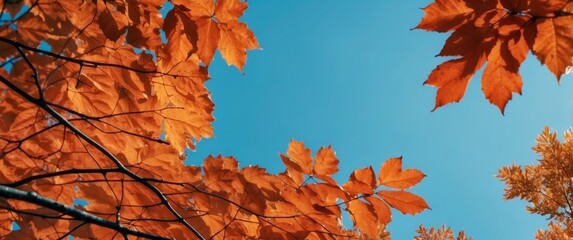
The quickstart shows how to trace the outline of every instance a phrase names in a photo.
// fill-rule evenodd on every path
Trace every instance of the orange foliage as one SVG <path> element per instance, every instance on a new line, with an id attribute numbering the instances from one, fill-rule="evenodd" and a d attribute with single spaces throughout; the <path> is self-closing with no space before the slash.
<path id="1" fill-rule="evenodd" d="M 513 93 L 521 94 L 522 80 L 518 70 L 530 50 L 558 79 L 573 65 L 573 31 L 570 27 L 573 22 L 573 3 L 567 0 L 441 0 L 437 0 L 424 8 L 425 15 L 416 28 L 431 31 L 444 32 L 453 31 L 438 56 L 449 56 L 458 57 L 441 64 L 432 71 L 425 83 L 438 88 L 434 110 L 444 105 L 461 100 L 473 75 L 487 62 L 482 78 L 482 89 L 486 98 L 503 112 Z"/>
<path id="2" fill-rule="evenodd" d="M 216 50 L 230 64 L 243 71 L 247 50 L 260 48 L 250 28 L 239 20 L 248 4 L 239 0 L 214 0 L 170 1 L 173 5 L 164 18 L 160 11 L 166 5 L 166 0 L 68 1 L 42 0 L 3 1 L 2 19 L 9 19 L 0 29 L 0 107 L 2 114 L 0 126 L 0 237 L 11 239 L 62 239 L 70 235 L 77 239 L 110 239 L 123 236 L 160 239 L 229 238 L 252 238 L 317 239 L 358 237 L 365 238 L 388 237 L 385 227 L 391 220 L 391 208 L 413 215 L 429 208 L 422 198 L 407 191 L 423 179 L 425 174 L 413 169 L 402 170 L 402 158 L 393 158 L 384 163 L 376 175 L 372 167 L 355 170 L 345 184 L 339 185 L 332 177 L 338 170 L 338 161 L 331 147 L 320 148 L 315 156 L 300 142 L 292 141 L 282 158 L 286 171 L 275 175 L 257 166 L 239 167 L 238 161 L 231 157 L 207 157 L 201 166 L 183 164 L 185 149 L 194 147 L 201 138 L 212 136 L 213 104 L 204 83 L 208 80 L 208 68 Z M 342 211 L 349 211 L 355 228 L 347 229 L 341 225 Z M 18 223 L 19 230 L 12 229 L 12 223 Z"/>
<path id="3" fill-rule="evenodd" d="M 556 136 L 556 133 L 551 133 L 547 127 L 546 127 L 537 139 L 537 145 L 532 149 L 542 157 L 537 164 L 533 164 L 522 167 L 514 165 L 504 167 L 500 169 L 498 177 L 506 183 L 504 198 L 505 200 L 519 198 L 530 202 L 532 205 L 525 208 L 530 212 L 546 216 L 553 221 L 549 225 L 548 230 L 539 230 L 536 235 L 536 239 L 569 239 L 573 238 L 573 182 L 573 134 L 570 130 L 564 133 L 564 142 L 560 143 Z"/>
<path id="4" fill-rule="evenodd" d="M 444 225 L 440 228 L 435 230 L 433 226 L 429 229 L 426 228 L 422 225 L 420 225 L 417 231 L 418 235 L 414 237 L 414 240 L 467 240 L 472 239 L 467 237 L 466 236 L 463 230 L 459 232 L 457 236 L 455 236 L 451 228 Z"/>

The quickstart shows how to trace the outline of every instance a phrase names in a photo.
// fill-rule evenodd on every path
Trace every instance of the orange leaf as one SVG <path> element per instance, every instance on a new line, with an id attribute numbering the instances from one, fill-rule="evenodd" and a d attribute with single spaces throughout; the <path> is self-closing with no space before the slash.
<path id="1" fill-rule="evenodd" d="M 484 70 L 482 82 L 482 88 L 486 98 L 493 104 L 497 106 L 503 114 L 507 102 L 512 99 L 512 93 L 516 93 L 521 94 L 522 81 L 520 75 L 516 72 L 511 71 L 507 66 L 501 65 L 491 61 Z"/>
<path id="2" fill-rule="evenodd" d="M 487 18 L 478 18 L 484 22 L 480 24 L 485 26 L 478 26 L 475 22 L 471 22 L 459 27 L 446 41 L 438 56 L 461 56 L 467 58 L 476 64 L 476 70 L 480 68 L 478 63 L 484 60 L 485 55 L 489 52 L 495 43 L 495 39 L 489 25 L 491 21 L 499 21 L 498 19 L 504 16 L 507 13 L 503 11 L 490 11 L 489 14 L 483 14 L 489 17 Z M 465 71 L 473 73 L 472 69 L 469 68 Z"/>
<path id="3" fill-rule="evenodd" d="M 372 194 L 373 190 L 376 186 L 375 174 L 371 166 L 366 168 L 356 169 L 351 175 L 347 183 L 342 186 L 346 191 L 352 195 L 363 194 Z"/>
<path id="4" fill-rule="evenodd" d="M 501 5 L 506 9 L 507 9 L 513 12 L 520 12 L 525 11 L 529 9 L 529 1 L 513 0 L 500 0 Z"/>
<path id="5" fill-rule="evenodd" d="M 402 190 L 400 191 L 382 191 L 376 192 L 380 197 L 392 207 L 398 210 L 404 214 L 409 214 L 414 215 L 426 209 L 429 209 L 429 207 L 423 198 L 411 193 Z"/>
<path id="6" fill-rule="evenodd" d="M 370 205 L 365 203 L 360 200 L 354 200 L 347 203 L 347 208 L 351 216 L 353 222 L 356 227 L 362 232 L 374 239 L 377 235 L 379 230 L 379 224 L 377 224 L 377 219 L 374 208 Z"/>
<path id="7" fill-rule="evenodd" d="M 172 10 L 167 13 L 164 22 L 164 29 L 167 40 L 167 44 L 165 46 L 166 50 L 170 53 L 174 61 L 179 62 L 188 59 L 191 54 L 197 51 L 197 26 L 186 14 L 186 12 L 181 11 L 179 7 L 175 6 Z"/>
<path id="8" fill-rule="evenodd" d="M 474 10 L 466 6 L 466 1 L 460 0 L 437 0 L 424 8 L 425 15 L 416 28 L 432 31 L 445 32 L 458 28 L 461 25 L 465 23 L 470 19 L 471 15 Z"/>
<path id="9" fill-rule="evenodd" d="M 467 67 L 468 63 L 467 59 L 460 59 L 451 60 L 441 64 L 434 69 L 424 84 L 428 84 L 438 88 L 434 107 L 432 111 L 433 111 L 442 106 L 454 102 L 459 102 L 464 95 L 467 88 L 468 84 L 476 69 L 476 67 Z"/>
<path id="10" fill-rule="evenodd" d="M 319 178 L 329 183 L 336 185 L 336 182 L 329 176 L 338 172 L 338 165 L 339 161 L 336 157 L 335 152 L 333 151 L 331 146 L 325 148 L 323 147 L 318 150 L 313 168 L 313 173 Z"/>
<path id="11" fill-rule="evenodd" d="M 297 163 L 293 161 L 288 157 L 282 154 L 280 156 L 287 169 L 286 170 L 286 175 L 298 186 L 299 186 L 303 183 L 304 179 L 304 175 L 302 172 L 302 168 Z"/>
<path id="12" fill-rule="evenodd" d="M 234 65 L 242 72 L 247 58 L 246 55 L 246 51 L 260 48 L 257 40 L 252 31 L 248 28 L 246 24 L 237 21 L 234 21 L 219 25 L 220 31 L 220 39 L 218 47 L 221 54 L 228 64 L 229 65 Z"/>
<path id="13" fill-rule="evenodd" d="M 346 201 L 350 200 L 346 192 L 341 187 L 323 183 L 316 184 L 309 184 L 304 186 L 309 189 L 315 192 L 318 196 L 318 198 L 314 200 L 329 206 L 335 205 L 338 200 Z"/>
<path id="14" fill-rule="evenodd" d="M 420 182 L 425 176 L 421 171 L 414 169 L 407 169 L 402 172 L 402 157 L 397 158 L 392 158 L 383 163 L 380 169 L 378 177 L 378 184 L 379 184 L 394 188 L 399 188 L 403 189 L 408 188 L 414 186 Z"/>
<path id="15" fill-rule="evenodd" d="M 438 88 L 434 110 L 446 104 L 460 101 L 464 95 L 469 82 L 477 70 L 481 68 L 486 59 L 486 54 L 488 53 L 495 42 L 491 35 L 489 24 L 483 24 L 487 26 L 476 26 L 472 21 L 461 26 L 449 37 L 440 54 L 442 56 L 462 56 L 461 58 L 450 60 L 437 66 L 424 83 Z M 495 10 L 488 19 L 482 19 L 482 21 L 490 21 L 490 18 L 498 18 L 499 12 Z"/>
<path id="16" fill-rule="evenodd" d="M 521 77 L 518 72 L 520 66 L 530 49 L 555 75 L 559 79 L 573 63 L 573 30 L 567 27 L 573 18 L 569 12 L 570 6 L 566 0 L 525 1 L 513 0 L 459 1 L 453 0 L 438 0 L 424 9 L 426 14 L 417 28 L 436 31 L 456 30 L 446 42 L 439 56 L 461 56 L 461 58 L 450 60 L 440 65 L 432 71 L 426 83 L 439 88 L 434 109 L 449 103 L 459 101 L 463 96 L 468 82 L 487 60 L 488 64 L 482 77 L 482 89 L 487 99 L 501 110 L 502 114 L 507 103 L 512 97 L 513 93 L 521 94 Z M 451 22 L 447 21 L 458 17 L 458 21 Z"/>
<path id="17" fill-rule="evenodd" d="M 573 22 L 573 16 L 568 15 L 555 18 L 542 18 L 536 19 L 536 36 L 531 47 L 532 51 L 537 57 L 542 64 L 546 64 L 549 70 L 559 79 L 565 73 L 567 68 L 573 65 L 573 29 L 570 27 Z"/>
<path id="18" fill-rule="evenodd" d="M 0 209 L 0 236 L 7 236 L 11 231 L 12 233 L 12 228 L 13 216 L 11 216 L 10 212 L 4 209 Z M 0 201 L 0 205 L 3 206 L 7 206 L 7 204 L 6 199 L 1 199 Z"/>
<path id="19" fill-rule="evenodd" d="M 540 0 L 538 1 L 529 1 L 529 7 L 532 14 L 538 16 L 552 15 L 553 14 L 557 11 L 561 10 L 567 4 L 568 0 Z"/>
<path id="20" fill-rule="evenodd" d="M 239 0 L 218 0 L 216 3 L 215 12 L 215 16 L 219 21 L 224 22 L 229 22 L 238 20 L 243 14 L 243 13 L 248 7 L 247 3 Z"/>
<path id="21" fill-rule="evenodd" d="M 100 28 L 107 38 L 114 41 L 118 40 L 120 36 L 124 34 L 128 24 L 128 18 L 124 13 L 116 11 L 111 10 L 104 1 L 104 9 L 97 9 L 103 12 L 99 15 L 98 22 Z"/>
<path id="22" fill-rule="evenodd" d="M 512 93 L 516 93 L 521 94 L 522 81 L 518 71 L 521 64 L 525 59 L 529 50 L 520 25 L 524 23 L 519 23 L 513 27 L 519 29 L 516 31 L 510 31 L 507 29 L 502 29 L 507 32 L 507 36 L 500 37 L 488 56 L 488 64 L 484 71 L 482 78 L 482 89 L 487 99 L 493 104 L 497 106 L 503 114 L 506 103 L 512 98 Z"/>
<path id="23" fill-rule="evenodd" d="M 312 174 L 312 157 L 310 149 L 306 148 L 302 142 L 299 142 L 295 140 L 291 140 L 291 141 L 288 147 L 287 153 L 290 159 L 300 167 L 303 173 L 310 175 Z"/>
<path id="24" fill-rule="evenodd" d="M 367 196 L 365 197 L 364 197 L 372 206 L 375 210 L 378 221 L 379 224 L 383 224 L 385 225 L 389 223 L 391 221 L 392 217 L 390 209 L 387 204 L 377 197 L 373 196 Z"/>
<path id="25" fill-rule="evenodd" d="M 195 18 L 195 22 L 198 26 L 197 30 L 198 38 L 198 50 L 197 52 L 200 59 L 203 63 L 208 66 L 212 60 L 220 40 L 220 30 L 217 23 L 214 20 L 207 16 Z"/>
<path id="26" fill-rule="evenodd" d="M 316 211 L 313 207 L 309 197 L 305 195 L 303 191 L 296 189 L 296 190 L 292 188 L 287 188 L 281 191 L 281 195 L 284 199 L 285 200 L 291 203 L 300 211 L 304 213 L 310 213 Z"/>

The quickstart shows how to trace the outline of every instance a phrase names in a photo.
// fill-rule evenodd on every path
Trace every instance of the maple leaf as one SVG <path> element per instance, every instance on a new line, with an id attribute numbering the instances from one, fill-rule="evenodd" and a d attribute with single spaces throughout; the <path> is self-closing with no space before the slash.
<path id="1" fill-rule="evenodd" d="M 336 184 L 336 181 L 329 176 L 338 173 L 338 165 L 339 161 L 336 157 L 335 152 L 333 151 L 331 146 L 325 147 L 327 148 L 321 147 L 316 154 L 315 161 L 313 167 L 313 174 L 317 176 L 320 179 L 331 184 Z"/>
<path id="2" fill-rule="evenodd" d="M 164 20 L 164 28 L 167 40 L 165 47 L 168 52 L 172 53 L 170 56 L 172 61 L 183 61 L 188 59 L 192 53 L 197 52 L 197 27 L 187 14 L 186 15 L 180 7 L 176 6 L 173 10 L 169 11 Z"/>
<path id="3" fill-rule="evenodd" d="M 189 11 L 180 11 L 194 22 L 197 30 L 185 29 L 186 34 L 192 33 L 196 34 L 196 38 L 191 42 L 196 42 L 197 50 L 197 54 L 200 60 L 207 66 L 211 63 L 216 50 L 219 49 L 222 56 L 229 65 L 235 65 L 242 73 L 246 59 L 246 51 L 259 48 L 259 43 L 251 30 L 245 24 L 238 21 L 247 7 L 247 3 L 239 0 L 220 0 L 215 3 L 210 0 L 201 0 L 189 2 L 177 0 L 172 2 L 175 6 L 173 11 L 179 11 L 175 9 L 186 9 Z"/>
<path id="4" fill-rule="evenodd" d="M 183 165 L 184 152 L 202 138 L 212 136 L 213 104 L 205 84 L 209 73 L 198 55 L 199 39 L 204 39 L 195 19 L 189 13 L 199 11 L 204 8 L 189 2 L 178 4 L 163 18 L 159 10 L 167 4 L 165 0 L 88 1 L 74 0 L 64 1 L 3 1 L 6 18 L 0 29 L 0 59 L 10 62 L 10 72 L 4 66 L 0 71 L 2 86 L 0 105 L 3 119 L 0 123 L 0 179 L 2 199 L 9 199 L 0 203 L 0 214 L 4 220 L 0 222 L 0 237 L 20 239 L 55 239 L 72 235 L 79 238 L 112 238 L 120 231 L 137 237 L 165 239 L 160 236 L 183 238 L 217 235 L 221 229 L 228 229 L 228 236 L 256 236 L 258 216 L 252 212 L 244 218 L 251 223 L 224 223 L 236 220 L 231 215 L 219 217 L 213 215 L 239 210 L 239 204 L 256 212 L 266 212 L 267 201 L 277 201 L 280 195 L 278 177 L 267 174 L 248 180 L 232 166 L 234 159 L 218 157 L 207 158 L 204 168 Z M 216 43 L 225 58 L 242 69 L 246 59 L 246 50 L 258 47 L 255 36 L 244 24 L 237 21 L 247 7 L 243 1 L 219 1 L 212 7 L 218 18 L 208 18 L 226 31 L 220 33 L 225 39 Z M 267 198 L 250 199 L 247 193 L 264 194 Z M 71 207 L 76 199 L 87 201 L 82 207 Z M 15 221 L 21 228 L 17 231 L 6 225 Z M 40 42 L 48 45 L 51 51 L 39 49 Z M 16 193 L 37 198 L 14 197 Z M 201 218 L 197 209 L 209 214 Z M 160 35 L 163 30 L 166 40 L 165 44 Z M 189 192 L 188 186 L 198 187 Z M 197 206 L 192 212 L 188 206 Z M 319 171 L 328 174 L 330 170 Z"/>
<path id="5" fill-rule="evenodd" d="M 290 142 L 287 152 L 289 159 L 293 161 L 297 166 L 299 166 L 302 173 L 309 175 L 312 173 L 312 162 L 313 162 L 310 149 L 306 148 L 302 142 L 294 141 L 296 140 L 291 140 L 291 144 Z"/>
<path id="6" fill-rule="evenodd" d="M 125 12 L 115 11 L 114 12 L 112 8 L 116 6 L 103 2 L 104 7 L 98 4 L 98 11 L 103 12 L 99 15 L 98 20 L 99 26 L 107 38 L 114 41 L 118 40 L 125 32 L 128 26 L 128 16 L 125 15 Z"/>
<path id="7" fill-rule="evenodd" d="M 304 175 L 311 176 L 315 176 L 324 181 L 333 185 L 337 185 L 335 180 L 330 176 L 338 172 L 338 164 L 339 162 L 334 152 L 331 147 L 321 147 L 317 153 L 315 159 L 313 160 L 310 149 L 306 148 L 303 143 L 292 139 L 287 151 L 287 155 L 280 155 L 283 162 L 287 167 L 287 172 L 296 185 L 300 185 L 304 180 Z"/>
<path id="8" fill-rule="evenodd" d="M 446 104 L 459 101 L 463 98 L 469 82 L 476 72 L 487 62 L 482 78 L 482 89 L 487 99 L 504 113 L 507 102 L 512 99 L 513 93 L 521 94 L 522 80 L 518 69 L 530 51 L 559 79 L 573 63 L 573 31 L 568 27 L 573 21 L 568 1 L 562 0 L 549 1 L 477 0 L 437 0 L 424 8 L 425 15 L 416 28 L 431 31 L 444 32 L 453 31 L 438 56 L 453 56 L 458 58 L 449 60 L 435 68 L 424 83 L 438 88 L 435 103 L 434 110 Z"/>

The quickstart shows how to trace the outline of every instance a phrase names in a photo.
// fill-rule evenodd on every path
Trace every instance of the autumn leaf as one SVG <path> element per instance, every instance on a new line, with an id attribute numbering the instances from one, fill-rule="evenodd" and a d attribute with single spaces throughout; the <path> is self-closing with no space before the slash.
<path id="1" fill-rule="evenodd" d="M 487 99 L 493 104 L 499 107 L 503 114 L 507 102 L 512 99 L 512 93 L 516 93 L 521 94 L 522 80 L 518 72 L 520 64 L 525 60 L 528 49 L 525 39 L 521 37 L 523 34 L 523 30 L 513 30 L 509 29 L 507 33 L 499 31 L 505 36 L 500 37 L 488 57 L 488 64 L 484 71 L 482 79 L 482 89 Z M 520 24 L 526 20 L 526 18 L 515 18 L 516 24 Z"/>
<path id="2" fill-rule="evenodd" d="M 107 4 L 104 1 L 102 6 L 98 3 L 98 11 L 102 11 L 98 18 L 98 22 L 99 26 L 106 37 L 113 41 L 118 40 L 120 36 L 124 34 L 127 28 L 128 24 L 128 18 L 124 12 L 115 11 L 109 8 L 114 7 Z"/>
<path id="3" fill-rule="evenodd" d="M 465 231 L 461 230 L 456 236 L 451 228 L 444 225 L 439 228 L 430 227 L 432 228 L 428 229 L 422 225 L 420 225 L 416 232 L 419 234 L 414 237 L 414 240 L 469 240 L 472 238 L 466 237 Z"/>
<path id="4" fill-rule="evenodd" d="M 296 140 L 291 140 L 291 143 L 290 143 L 288 148 L 287 153 L 289 157 L 296 165 L 300 166 L 302 173 L 309 175 L 312 173 L 312 164 L 313 162 L 311 153 L 310 149 L 306 148 L 302 142 L 294 141 Z"/>
<path id="5" fill-rule="evenodd" d="M 522 79 L 519 73 L 519 67 L 530 51 L 559 79 L 573 63 L 573 32 L 568 27 L 573 21 L 570 8 L 566 1 L 562 0 L 548 1 L 515 1 L 511 0 L 493 1 L 459 0 L 437 0 L 424 8 L 425 15 L 416 28 L 431 31 L 444 32 L 453 31 L 438 56 L 453 56 L 458 58 L 449 60 L 435 68 L 424 83 L 438 88 L 434 110 L 444 105 L 459 101 L 463 98 L 469 82 L 474 75 L 487 62 L 487 66 L 482 76 L 482 89 L 487 99 L 504 113 L 507 102 L 512 99 L 513 92 L 521 95 Z"/>
<path id="6" fill-rule="evenodd" d="M 280 156 L 283 163 L 286 167 L 285 176 L 287 176 L 296 186 L 300 186 L 304 181 L 304 174 L 301 167 L 295 162 L 291 160 L 286 156 L 281 154 Z"/>
<path id="7" fill-rule="evenodd" d="M 402 170 L 402 157 L 397 158 L 392 158 L 383 163 L 380 169 L 378 176 L 378 184 L 388 186 L 388 187 L 404 189 L 414 186 L 420 182 L 425 176 L 421 171 L 414 169 L 410 169 Z"/>
<path id="8" fill-rule="evenodd" d="M 573 184 L 571 180 L 573 176 L 573 172 L 570 166 L 573 166 L 573 134 L 570 129 L 564 133 L 562 142 L 559 140 L 556 133 L 545 127 L 536 140 L 536 145 L 531 149 L 540 156 L 539 161 L 523 166 L 514 164 L 502 167 L 499 171 L 497 177 L 505 183 L 503 199 L 506 200 L 517 198 L 524 200 L 530 203 L 526 208 L 528 212 L 544 216 L 551 221 L 546 230 L 539 230 L 536 235 L 536 239 L 568 239 L 573 237 L 573 219 L 570 214 L 573 209 L 569 203 L 571 199 L 570 195 L 573 188 Z"/>
<path id="9" fill-rule="evenodd" d="M 323 147 L 319 149 L 316 155 L 315 160 L 313 167 L 313 174 L 322 180 L 332 184 L 336 185 L 336 181 L 329 176 L 338 172 L 338 164 L 339 162 L 331 146 L 325 148 Z"/>
<path id="10" fill-rule="evenodd" d="M 5 236 L 12 232 L 12 222 L 13 222 L 9 214 L 9 211 L 3 209 L 1 210 L 0 211 L 0 236 Z M 5 201 L 4 199 L 2 205 L 6 205 Z"/>
<path id="11" fill-rule="evenodd" d="M 370 213 L 374 212 L 374 208 L 370 205 L 358 200 L 352 201 L 348 204 L 348 210 L 351 215 L 353 223 L 364 233 L 369 236 L 376 236 L 379 230 L 380 225 L 376 224 L 376 216 Z"/>
<path id="12" fill-rule="evenodd" d="M 283 173 L 273 174 L 258 166 L 243 165 L 233 156 L 208 156 L 202 161 L 192 161 L 188 157 L 201 139 L 213 136 L 214 104 L 206 84 L 210 77 L 209 68 L 216 51 L 230 64 L 243 71 L 249 50 L 261 47 L 250 28 L 240 20 L 248 6 L 245 0 L 171 0 L 90 1 L 74 0 L 60 1 L 3 1 L 4 13 L 0 28 L 0 86 L 0 109 L 2 113 L 0 124 L 0 239 L 112 239 L 117 237 L 151 239 L 244 239 L 329 239 L 334 237 L 343 239 L 388 238 L 387 226 L 391 221 L 391 207 L 403 212 L 413 213 L 424 209 L 421 198 L 401 190 L 416 185 L 425 176 L 416 169 L 402 170 L 400 158 L 383 163 L 378 178 L 371 166 L 354 171 L 346 184 L 340 185 L 333 178 L 341 166 L 331 146 L 319 148 L 316 155 L 300 141 L 292 140 L 280 158 L 287 168 Z M 356 223 L 353 227 L 344 226 L 341 219 L 349 217 Z M 383 186 L 400 191 L 385 191 Z"/>
<path id="13" fill-rule="evenodd" d="M 246 61 L 246 51 L 259 48 L 259 44 L 252 31 L 248 28 L 246 24 L 236 21 L 231 21 L 226 24 L 220 26 L 220 39 L 219 43 L 218 48 L 222 55 L 229 65 L 234 65 L 239 68 L 240 71 L 242 71 Z"/>
<path id="14" fill-rule="evenodd" d="M 383 224 L 384 225 L 388 224 L 391 220 L 391 213 L 390 209 L 386 203 L 385 203 L 380 199 L 376 197 L 372 196 L 366 196 L 365 199 L 368 203 L 370 203 L 375 211 L 377 218 L 379 224 Z"/>
<path id="15" fill-rule="evenodd" d="M 573 65 L 572 61 L 573 55 L 573 31 L 570 27 L 570 25 L 573 21 L 573 16 L 567 15 L 554 18 L 542 19 L 535 20 L 535 25 L 536 29 L 529 28 L 528 30 L 536 32 L 530 34 L 535 34 L 535 39 L 533 39 L 533 45 L 529 46 L 542 64 L 546 65 L 556 77 L 559 80 L 562 75 L 566 72 L 567 67 Z"/>
<path id="16" fill-rule="evenodd" d="M 193 53 L 197 51 L 197 26 L 185 12 L 176 6 L 166 15 L 164 22 L 164 29 L 168 43 L 165 46 L 166 50 L 171 53 L 172 61 L 183 61 L 188 59 Z"/>
<path id="17" fill-rule="evenodd" d="M 200 60 L 207 66 L 211 63 L 216 50 L 219 49 L 222 56 L 229 65 L 234 65 L 242 72 L 246 61 L 246 51 L 260 48 L 257 40 L 253 33 L 245 24 L 238 21 L 248 7 L 246 2 L 235 0 L 220 0 L 213 4 L 213 1 L 205 0 L 198 1 L 189 3 L 182 1 L 172 1 L 176 8 L 181 7 L 190 10 L 183 13 L 189 18 L 193 20 L 198 29 L 190 31 L 186 30 L 186 34 L 193 33 L 197 33 L 197 53 Z"/>
<path id="18" fill-rule="evenodd" d="M 429 207 L 425 200 L 418 196 L 414 194 L 404 191 L 387 191 L 383 190 L 376 193 L 380 196 L 380 197 L 392 207 L 396 209 L 405 214 L 409 214 L 414 215 L 426 209 L 429 209 Z"/>
<path id="19" fill-rule="evenodd" d="M 456 29 L 461 25 L 469 21 L 474 10 L 466 5 L 466 1 L 460 0 L 437 0 L 424 8 L 425 16 L 415 28 L 428 30 L 432 31 L 445 32 Z"/>
<path id="20" fill-rule="evenodd" d="M 375 175 L 372 167 L 366 167 L 368 168 L 363 168 L 355 170 L 351 175 L 349 179 L 342 187 L 352 195 L 362 194 L 366 194 L 371 195 L 376 185 Z"/>
<path id="21" fill-rule="evenodd" d="M 337 185 L 335 180 L 330 176 L 338 172 L 338 164 L 339 162 L 336 158 L 335 153 L 330 146 L 325 148 L 324 147 L 320 148 L 313 161 L 310 149 L 306 148 L 303 143 L 292 139 L 287 150 L 287 155 L 281 155 L 281 159 L 287 168 L 287 173 L 298 186 L 304 181 L 304 176 L 315 177 L 333 185 Z"/>
<path id="22" fill-rule="evenodd" d="M 377 237 L 380 232 L 381 228 L 373 228 L 373 226 L 385 226 L 392 220 L 392 215 L 390 207 L 394 208 L 405 214 L 407 213 L 413 215 L 430 208 L 427 204 L 421 197 L 403 190 L 405 188 L 412 187 L 421 181 L 425 175 L 417 169 L 410 169 L 402 170 L 402 157 L 398 158 L 391 158 L 382 164 L 377 181 L 371 167 L 364 168 L 355 170 L 351 175 L 349 180 L 342 187 L 349 195 L 349 199 L 345 200 L 347 208 L 352 215 L 354 224 L 365 234 L 371 237 Z M 382 185 L 392 188 L 403 189 L 398 191 L 380 190 L 377 188 Z"/>

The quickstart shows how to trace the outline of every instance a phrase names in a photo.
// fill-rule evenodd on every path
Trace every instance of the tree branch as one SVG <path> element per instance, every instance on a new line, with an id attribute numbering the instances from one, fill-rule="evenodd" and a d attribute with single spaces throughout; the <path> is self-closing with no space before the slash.
<path id="1" fill-rule="evenodd" d="M 99 151 L 114 163 L 120 171 L 120 172 L 137 181 L 153 192 L 158 197 L 161 202 L 179 221 L 182 224 L 194 234 L 198 239 L 203 240 L 205 239 L 192 225 L 183 218 L 181 214 L 176 211 L 162 192 L 143 178 L 126 168 L 117 157 L 103 146 L 87 135 L 70 122 L 64 117 L 47 104 L 45 100 L 41 99 L 37 99 L 32 96 L 14 84 L 4 77 L 0 75 L 0 81 L 12 90 L 30 102 L 40 107 L 66 127 L 77 136 L 85 141 Z"/>
<path id="2" fill-rule="evenodd" d="M 53 172 L 48 173 L 44 174 L 36 175 L 25 178 L 13 183 L 9 184 L 5 184 L 5 186 L 12 187 L 17 187 L 35 180 L 51 177 L 60 176 L 70 174 L 94 173 L 98 173 L 104 175 L 107 173 L 114 172 L 123 172 L 119 169 L 114 169 L 116 168 L 112 169 L 72 169 Z"/>
<path id="3" fill-rule="evenodd" d="M 123 234 L 131 235 L 150 239 L 167 240 L 171 240 L 171 239 L 147 233 L 132 230 L 123 226 L 118 223 L 109 221 L 86 212 L 60 203 L 51 199 L 39 195 L 33 192 L 28 192 L 13 188 L 4 185 L 0 185 L 0 197 L 8 199 L 16 199 L 48 208 L 53 210 L 73 217 L 78 220 L 111 229 Z"/>
<path id="4" fill-rule="evenodd" d="M 139 69 L 123 65 L 110 63 L 100 62 L 80 59 L 78 58 L 69 57 L 48 51 L 25 45 L 19 42 L 14 41 L 4 37 L 0 37 L 0 42 L 3 42 L 13 46 L 18 49 L 23 49 L 34 52 L 43 54 L 57 59 L 61 59 L 66 61 L 75 63 L 81 66 L 91 67 L 95 68 L 99 66 L 103 66 L 112 67 L 123 69 L 139 73 L 148 74 L 157 74 L 169 76 L 174 77 L 179 77 L 179 75 L 172 74 L 158 71 L 156 69 L 152 70 Z"/>

